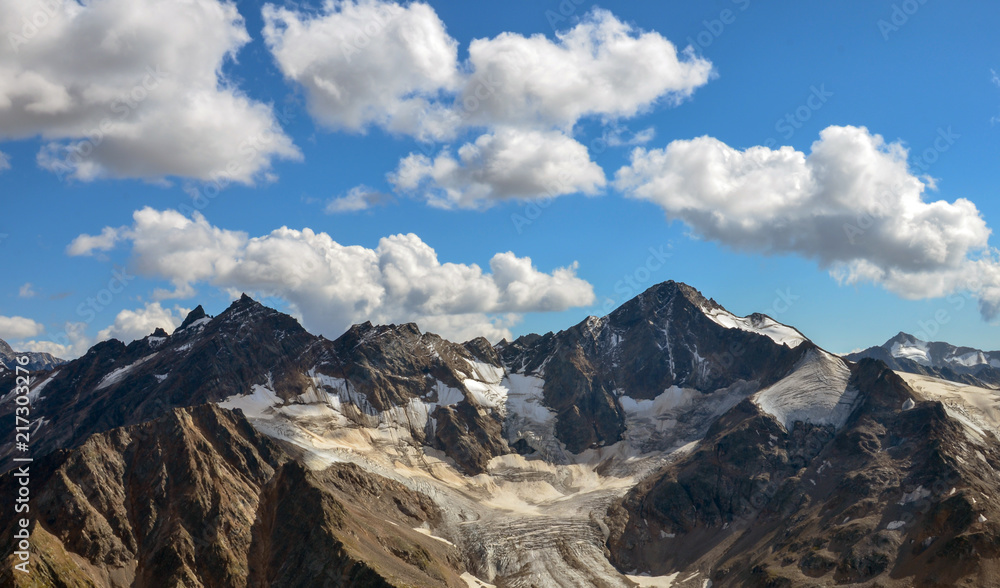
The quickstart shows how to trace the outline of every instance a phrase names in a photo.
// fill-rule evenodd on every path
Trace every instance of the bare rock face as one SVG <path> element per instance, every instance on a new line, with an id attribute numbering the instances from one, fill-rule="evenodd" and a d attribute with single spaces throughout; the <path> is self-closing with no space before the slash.
<path id="1" fill-rule="evenodd" d="M 187 585 L 238 585 L 246 576 L 250 530 L 260 490 L 286 458 L 279 448 L 255 431 L 243 418 L 209 405 L 193 409 L 172 411 L 154 421 L 93 436 L 75 450 L 61 450 L 32 465 L 34 537 L 45 537 L 44 549 L 35 554 L 36 572 L 52 579 L 54 586 L 63 575 L 89 576 L 99 585 Z M 0 481 L 4 492 L 11 492 L 14 479 L 8 472 Z"/>
<path id="2" fill-rule="evenodd" d="M 603 318 L 592 317 L 565 331 L 542 336 L 530 335 L 499 346 L 503 362 L 512 372 L 538 375 L 545 380 L 545 401 L 557 414 L 556 435 L 572 453 L 620 441 L 624 432 L 626 417 L 618 397 L 624 393 L 635 399 L 652 399 L 674 386 L 709 392 L 729 386 L 739 381 L 754 382 L 755 386 L 770 384 L 785 374 L 801 353 L 762 334 L 743 330 L 726 328 L 708 318 L 706 311 L 725 310 L 689 286 L 670 281 L 653 287 Z"/>
<path id="3" fill-rule="evenodd" d="M 427 497 L 413 493 L 397 483 L 367 474 L 356 466 L 337 467 L 318 473 L 311 472 L 291 461 L 283 467 L 263 492 L 254 531 L 254 541 L 250 551 L 251 567 L 247 585 L 251 587 L 335 587 L 347 586 L 391 588 L 397 586 L 466 588 L 455 569 L 461 566 L 458 552 L 452 547 L 410 529 L 438 517 L 436 505 Z"/>
<path id="4" fill-rule="evenodd" d="M 748 400 L 720 419 L 694 452 L 638 485 L 611 509 L 612 533 L 608 543 L 613 560 L 621 569 L 643 569 L 658 573 L 676 569 L 698 570 L 716 586 L 828 586 L 875 581 L 880 586 L 953 586 L 965 581 L 978 586 L 994 585 L 997 581 L 1000 529 L 995 523 L 998 508 L 988 493 L 1000 480 L 994 467 L 1000 465 L 996 443 L 976 447 L 938 402 L 922 402 L 906 412 L 900 408 L 913 391 L 881 362 L 866 360 L 854 366 L 851 384 L 860 391 L 860 403 L 842 430 L 798 423 L 791 433 Z"/>
<path id="5" fill-rule="evenodd" d="M 32 502 L 32 574 L 28 577 L 13 571 L 13 555 L 0 572 L 2 585 L 103 586 L 213 586 L 464 586 L 456 571 L 461 562 L 452 547 L 409 529 L 432 522 L 440 515 L 431 499 L 351 465 L 339 465 L 321 472 L 309 472 L 288 457 L 276 444 L 256 432 L 241 415 L 208 404 L 194 408 L 173 410 L 157 420 L 93 436 L 76 449 L 59 451 L 31 465 L 36 498 Z M 13 496 L 16 480 L 10 472 L 0 478 L 0 491 Z M 4 553 L 12 553 L 13 520 L 4 523 Z"/>

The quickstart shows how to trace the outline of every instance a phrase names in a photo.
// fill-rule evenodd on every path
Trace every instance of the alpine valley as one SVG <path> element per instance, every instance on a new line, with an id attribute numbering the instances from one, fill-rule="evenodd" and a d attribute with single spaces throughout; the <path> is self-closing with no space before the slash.
<path id="1" fill-rule="evenodd" d="M 31 373 L 31 575 L 16 572 L 17 556 L 8 556 L 0 573 L 2 586 L 119 587 L 585 587 L 1000 586 L 1000 371 L 1000 354 L 920 341 L 902 333 L 882 346 L 843 358 L 825 351 L 797 330 L 760 313 L 740 318 L 685 284 L 666 281 L 627 302 L 604 318 L 593 317 L 558 333 L 531 335 L 493 345 L 483 338 L 456 344 L 411 325 L 356 325 L 334 341 L 308 333 L 292 318 L 244 296 L 214 318 L 198 306 L 172 334 L 159 330 L 128 345 L 109 339 L 68 363 L 41 357 Z M 0 475 L 0 496 L 16 496 L 14 373 L 0 372 L 0 453 L 6 474 Z M 13 555 L 17 521 L 0 517 L 0 545 Z"/>

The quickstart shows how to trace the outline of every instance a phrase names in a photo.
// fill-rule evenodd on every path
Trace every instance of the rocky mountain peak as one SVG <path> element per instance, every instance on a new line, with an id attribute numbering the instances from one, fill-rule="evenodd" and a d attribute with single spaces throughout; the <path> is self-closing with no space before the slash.
<path id="1" fill-rule="evenodd" d="M 177 330 L 182 330 L 187 328 L 197 321 L 208 317 L 202 305 L 199 305 L 189 313 Z"/>
<path id="2" fill-rule="evenodd" d="M 663 308 L 668 304 L 678 300 L 689 303 L 694 306 L 700 308 L 706 307 L 715 308 L 719 306 L 714 300 L 707 299 L 696 289 L 684 283 L 669 280 L 650 287 L 636 297 L 622 305 L 618 310 L 631 306 L 638 306 L 642 308 L 654 310 Z"/>
<path id="3" fill-rule="evenodd" d="M 844 356 L 851 361 L 859 361 L 865 358 L 875 358 L 883 361 L 891 368 L 899 371 L 929 376 L 976 386 L 1000 387 L 1000 351 L 985 351 L 938 341 L 925 341 L 905 332 L 900 332 L 883 344 Z"/>
<path id="4" fill-rule="evenodd" d="M 229 307 L 210 322 L 206 322 L 206 327 L 224 333 L 237 336 L 241 339 L 251 333 L 260 333 L 267 331 L 268 337 L 273 336 L 277 333 L 284 333 L 278 338 L 283 338 L 288 335 L 312 338 L 296 319 L 284 313 L 264 305 L 244 294 L 239 299 L 233 302 Z M 192 322 L 199 325 L 198 320 L 205 321 L 207 316 Z"/>
<path id="5" fill-rule="evenodd" d="M 21 365 L 31 371 L 47 370 L 66 362 L 64 360 L 57 358 L 48 353 L 36 352 L 17 352 L 5 341 L 0 338 L 0 373 L 5 369 L 13 370 L 18 365 L 17 360 L 18 356 L 25 355 L 29 358 L 28 365 Z"/>
<path id="6" fill-rule="evenodd" d="M 375 348 L 383 348 L 396 345 L 402 342 L 411 343 L 421 338 L 423 334 L 415 323 L 379 325 L 373 325 L 369 320 L 363 323 L 352 325 L 343 335 L 335 340 L 338 347 L 349 348 L 360 346 Z"/>
<path id="7" fill-rule="evenodd" d="M 883 346 L 888 348 L 892 346 L 893 343 L 914 343 L 919 341 L 916 337 L 910 334 L 900 331 L 898 334 L 888 340 Z"/>
<path id="8" fill-rule="evenodd" d="M 245 293 L 243 293 L 240 298 L 232 302 L 231 304 L 222 314 L 239 312 L 244 311 L 251 310 L 266 309 L 275 312 L 274 310 L 266 307 Z"/>

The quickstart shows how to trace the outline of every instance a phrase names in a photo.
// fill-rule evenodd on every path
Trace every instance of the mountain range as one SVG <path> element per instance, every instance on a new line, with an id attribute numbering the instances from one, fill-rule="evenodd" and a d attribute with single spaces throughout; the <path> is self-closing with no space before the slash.
<path id="1" fill-rule="evenodd" d="M 967 347 L 958 347 L 945 342 L 926 342 L 906 333 L 901 332 L 882 345 L 846 355 L 849 360 L 856 361 L 866 357 L 878 359 L 884 362 L 892 369 L 910 373 L 922 374 L 962 383 L 995 388 L 1000 387 L 1000 351 L 984 351 Z"/>
<path id="2" fill-rule="evenodd" d="M 483 338 L 456 344 L 411 325 L 355 325 L 334 341 L 310 334 L 292 318 L 244 296 L 214 318 L 198 307 L 170 334 L 160 330 L 134 342 L 102 341 L 77 360 L 35 370 L 31 377 L 32 565 L 31 579 L 15 571 L 12 554 L 0 573 L 5 586 L 437 586 L 474 587 L 623 586 L 1000 586 L 1000 507 L 992 496 L 1000 480 L 1000 397 L 988 372 L 994 356 L 898 336 L 884 346 L 843 358 L 825 351 L 797 330 L 760 313 L 740 318 L 686 284 L 667 282 L 652 287 L 604 317 L 591 317 L 565 330 L 492 344 Z M 14 375 L 3 372 L 0 382 L 0 455 L 5 456 L 0 495 L 14 494 Z M 13 554 L 14 521 L 5 520 L 1 542 Z M 911 349 L 926 349 L 922 362 Z"/>
<path id="3" fill-rule="evenodd" d="M 48 370 L 66 362 L 47 353 L 39 352 L 15 352 L 6 341 L 0 339 L 0 373 L 6 370 L 13 370 L 17 364 L 24 368 L 33 371 L 37 371 Z M 20 364 L 16 361 L 20 357 L 28 357 L 27 363 Z"/>

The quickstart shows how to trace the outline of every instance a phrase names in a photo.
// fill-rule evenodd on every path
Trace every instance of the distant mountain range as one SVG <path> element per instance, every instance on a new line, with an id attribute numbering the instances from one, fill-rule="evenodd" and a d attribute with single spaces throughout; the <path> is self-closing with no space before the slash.
<path id="1" fill-rule="evenodd" d="M 294 319 L 244 296 L 214 318 L 198 306 L 172 334 L 161 330 L 127 345 L 113 340 L 97 344 L 82 357 L 31 376 L 32 536 L 36 586 L 420 586 L 425 587 L 634 586 L 997 586 L 1000 558 L 1000 506 L 993 496 L 1000 481 L 1000 393 L 981 386 L 983 370 L 953 373 L 977 378 L 973 386 L 938 381 L 954 361 L 978 365 L 967 352 L 929 349 L 925 366 L 910 358 L 919 343 L 888 344 L 889 358 L 841 358 L 818 347 L 799 331 L 760 313 L 740 318 L 685 284 L 667 282 L 654 286 L 605 317 L 591 317 L 566 330 L 491 344 L 483 338 L 456 344 L 411 325 L 359 324 L 333 341 L 307 333 Z M 22 455 L 14 444 L 13 391 L 0 396 L 0 457 Z M 10 556 L 0 572 L 3 585 L 29 586 Z M 0 543 L 12 554 L 13 519 L 3 518 Z M 0 476 L 0 495 L 12 495 L 19 481 L 9 472 Z M 897 353 L 926 371 L 910 375 Z M 13 390 L 13 376 L 3 373 L 0 390 Z"/>
<path id="2" fill-rule="evenodd" d="M 926 342 L 906 333 L 901 332 L 879 347 L 873 347 L 844 356 L 849 360 L 858 361 L 863 358 L 873 358 L 883 361 L 892 369 L 906 372 L 933 376 L 952 381 L 995 388 L 1000 387 L 1000 351 L 984 351 L 967 347 L 959 347 L 943 342 Z"/>
<path id="3" fill-rule="evenodd" d="M 32 371 L 47 370 L 57 366 L 66 362 L 47 353 L 33 352 L 15 352 L 8 343 L 0 338 L 0 371 L 5 370 L 13 370 L 16 365 L 20 365 L 24 368 Z M 27 364 L 21 364 L 17 363 L 18 357 L 27 356 L 29 360 Z"/>

